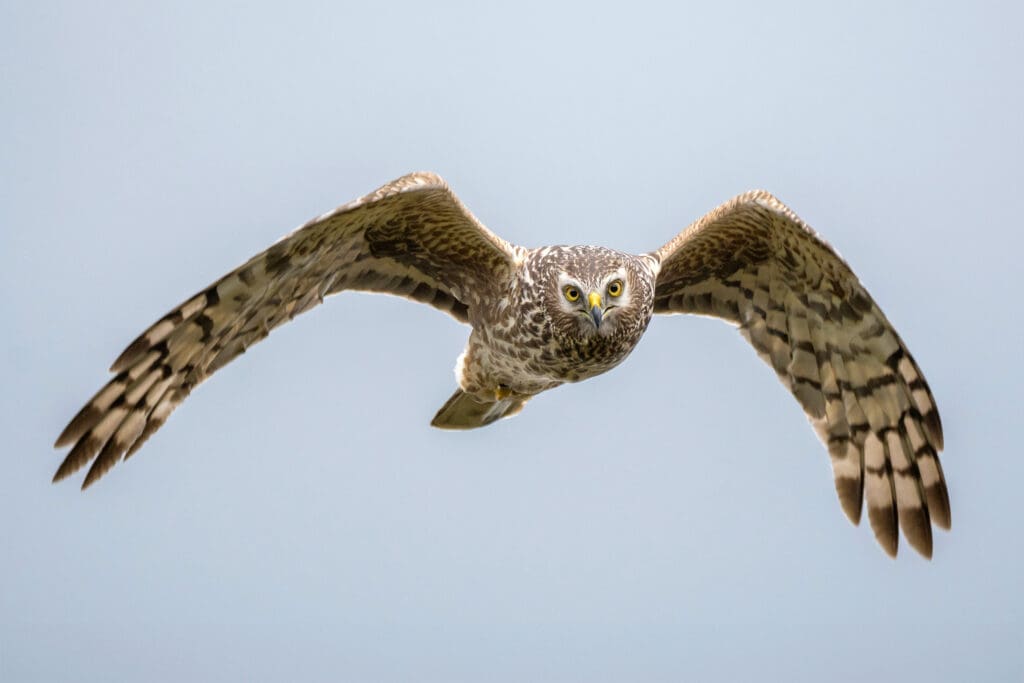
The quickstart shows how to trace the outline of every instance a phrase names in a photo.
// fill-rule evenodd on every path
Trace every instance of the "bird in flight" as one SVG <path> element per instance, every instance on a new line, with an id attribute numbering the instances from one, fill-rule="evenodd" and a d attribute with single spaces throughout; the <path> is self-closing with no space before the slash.
<path id="1" fill-rule="evenodd" d="M 71 448 L 53 478 L 58 482 L 92 461 L 82 487 L 87 488 L 123 458 L 131 456 L 198 384 L 285 322 L 319 304 L 326 296 L 348 290 L 388 293 L 426 303 L 471 326 L 468 342 L 455 367 L 458 387 L 433 418 L 432 426 L 451 429 L 474 429 L 515 414 L 537 393 L 604 373 L 622 362 L 639 342 L 654 314 L 687 313 L 719 317 L 735 325 L 797 399 L 829 453 L 841 508 L 856 525 L 865 499 L 874 536 L 889 555 L 896 556 L 900 527 L 909 544 L 926 557 L 932 556 L 932 525 L 950 528 L 949 499 L 938 456 L 944 441 L 936 404 L 922 373 L 896 331 L 846 263 L 791 210 L 766 191 L 745 192 L 708 213 L 655 252 L 634 255 L 596 246 L 551 246 L 529 249 L 508 243 L 485 228 L 436 174 L 413 172 L 309 222 L 171 310 L 141 334 L 112 364 L 113 377 L 71 420 L 54 445 Z"/>

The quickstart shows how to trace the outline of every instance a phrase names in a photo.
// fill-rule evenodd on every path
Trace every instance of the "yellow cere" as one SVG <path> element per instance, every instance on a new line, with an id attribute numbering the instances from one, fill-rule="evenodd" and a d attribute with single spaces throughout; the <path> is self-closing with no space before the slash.
<path id="1" fill-rule="evenodd" d="M 601 307 L 602 303 L 601 297 L 599 293 L 595 292 L 591 292 L 588 296 L 588 300 L 590 308 Z"/>

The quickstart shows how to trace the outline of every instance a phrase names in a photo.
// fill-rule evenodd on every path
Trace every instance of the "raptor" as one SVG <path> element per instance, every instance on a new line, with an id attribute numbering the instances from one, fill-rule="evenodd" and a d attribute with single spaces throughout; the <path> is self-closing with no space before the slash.
<path id="1" fill-rule="evenodd" d="M 457 389 L 432 419 L 435 427 L 461 429 L 481 427 L 519 412 L 532 396 L 565 383 L 583 380 L 613 369 L 633 351 L 655 314 L 691 313 L 719 317 L 735 325 L 800 403 L 829 453 L 841 508 L 856 525 L 865 500 L 874 535 L 888 554 L 896 556 L 900 527 L 909 544 L 927 558 L 932 554 L 932 525 L 950 528 L 949 498 L 938 457 L 943 444 L 941 423 L 933 395 L 905 344 L 847 264 L 791 210 L 766 191 L 746 192 L 712 210 L 655 252 L 633 255 L 598 246 L 552 246 L 530 249 L 510 244 L 486 229 L 434 173 L 411 173 L 307 223 L 165 314 L 128 346 L 110 368 L 115 375 L 70 421 L 55 445 L 72 446 L 53 478 L 57 482 L 92 462 L 82 486 L 87 488 L 120 460 L 133 454 L 197 385 L 283 323 L 319 304 L 327 296 L 348 290 L 388 293 L 426 303 L 471 326 L 468 344 L 456 364 Z"/>

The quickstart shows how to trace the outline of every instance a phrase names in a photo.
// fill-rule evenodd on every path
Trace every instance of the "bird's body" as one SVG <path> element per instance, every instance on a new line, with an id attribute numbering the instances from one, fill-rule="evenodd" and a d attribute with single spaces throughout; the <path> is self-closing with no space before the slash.
<path id="1" fill-rule="evenodd" d="M 517 413 L 532 396 L 565 383 L 584 380 L 614 368 L 632 352 L 655 314 L 690 313 L 717 316 L 735 324 L 796 397 L 830 452 L 839 500 L 850 519 L 857 523 L 864 499 L 877 540 L 894 556 L 900 527 L 915 549 L 930 557 L 932 524 L 950 528 L 949 501 L 937 454 L 942 447 L 942 428 L 931 392 L 905 345 L 848 266 L 798 216 L 763 190 L 743 194 L 710 212 L 656 252 L 632 255 L 597 246 L 554 246 L 529 249 L 509 244 L 484 228 L 436 175 L 410 174 L 306 224 L 169 312 L 135 340 L 113 364 L 114 378 L 83 407 L 57 440 L 57 446 L 73 445 L 53 479 L 60 480 L 92 460 L 83 488 L 137 450 L 196 385 L 281 324 L 321 302 L 325 296 L 348 290 L 383 292 L 430 304 L 473 328 L 456 366 L 457 390 L 434 417 L 433 426 L 471 429 Z"/>
<path id="2" fill-rule="evenodd" d="M 654 272 L 650 260 L 596 246 L 553 246 L 523 252 L 516 261 L 507 282 L 500 284 L 497 299 L 470 312 L 471 333 L 466 349 L 456 365 L 456 377 L 461 390 L 482 404 L 499 403 L 488 422 L 521 407 L 530 397 L 564 383 L 580 381 L 608 371 L 623 361 L 638 343 L 652 317 Z M 561 317 L 551 315 L 549 310 L 560 307 L 563 289 L 571 279 L 583 291 L 602 296 L 602 319 L 596 324 L 589 311 L 579 309 L 580 315 Z M 628 297 L 629 306 L 614 305 L 595 275 L 610 273 L 631 283 L 618 298 Z M 451 424 L 435 418 L 434 426 L 468 427 L 481 425 Z"/>

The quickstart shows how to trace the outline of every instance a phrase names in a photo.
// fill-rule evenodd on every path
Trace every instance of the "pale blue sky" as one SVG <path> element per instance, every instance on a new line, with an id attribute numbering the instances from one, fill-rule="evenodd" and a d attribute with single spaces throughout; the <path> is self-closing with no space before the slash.
<path id="1" fill-rule="evenodd" d="M 0 227 L 3 388 L 0 392 L 5 474 L 0 497 L 0 680 L 1019 680 L 1024 677 L 1019 386 L 1024 335 L 1016 285 L 1021 250 L 1023 12 L 1017 3 L 628 3 L 624 6 L 519 4 L 495 11 L 474 3 L 291 3 L 288 9 L 239 3 L 25 3 L 0 2 Z M 408 171 L 438 171 L 490 228 L 517 244 L 596 243 L 635 252 L 655 249 L 698 216 L 740 191 L 765 186 L 794 208 L 847 258 L 898 329 L 928 376 L 943 415 L 954 531 L 938 535 L 930 564 L 904 546 L 894 562 L 838 508 L 827 457 L 795 402 L 733 329 L 709 318 L 657 318 L 632 358 L 611 374 L 539 397 L 518 417 L 469 434 L 432 430 L 428 421 L 454 388 L 451 370 L 468 330 L 430 308 L 381 296 L 343 295 L 280 330 L 198 390 L 136 457 L 83 495 L 76 482 L 48 483 L 61 457 L 49 447 L 64 424 L 103 381 L 112 358 L 153 319 L 295 226 Z"/>

